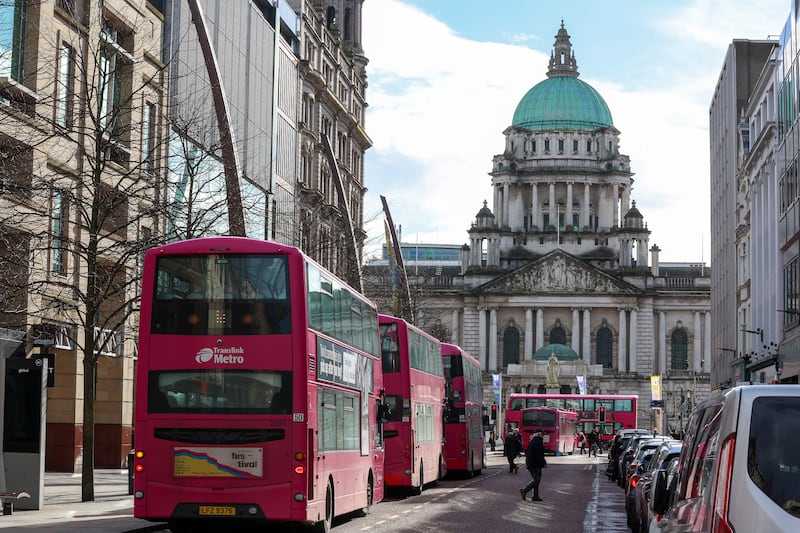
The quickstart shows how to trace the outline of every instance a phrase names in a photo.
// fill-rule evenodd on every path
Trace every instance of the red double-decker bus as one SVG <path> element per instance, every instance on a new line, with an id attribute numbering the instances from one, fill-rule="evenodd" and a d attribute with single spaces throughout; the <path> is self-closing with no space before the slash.
<path id="1" fill-rule="evenodd" d="M 446 465 L 443 458 L 443 423 L 444 379 L 442 366 L 441 343 L 435 338 L 400 318 L 379 314 L 380 335 L 383 377 L 387 413 L 384 427 L 385 449 L 384 479 L 387 486 L 408 488 L 418 493 L 423 490 L 425 483 L 438 480 L 446 474 Z"/>
<path id="2" fill-rule="evenodd" d="M 519 424 L 522 410 L 526 408 L 539 407 L 549 407 L 573 411 L 577 413 L 576 427 L 578 432 L 583 431 L 588 434 L 591 430 L 596 428 L 603 442 L 611 441 L 619 429 L 637 428 L 637 413 L 638 395 L 623 395 L 591 394 L 583 395 L 532 393 L 511 393 L 509 397 L 505 414 L 505 426 L 507 431 L 514 424 Z"/>
<path id="3" fill-rule="evenodd" d="M 482 425 L 483 393 L 480 364 L 477 360 L 454 344 L 442 343 L 442 360 L 445 379 L 445 428 L 444 457 L 448 471 L 461 471 L 470 476 L 480 473 L 485 466 L 486 454 Z"/>
<path id="4" fill-rule="evenodd" d="M 321 530 L 329 531 L 332 517 L 354 511 L 366 513 L 372 504 L 383 499 L 382 380 L 376 306 L 295 248 L 271 242 L 235 237 L 222 237 L 183 241 L 155 248 L 145 253 L 141 305 L 136 392 L 134 511 L 135 517 L 168 522 L 173 529 L 186 530 L 210 522 L 221 528 L 270 521 L 313 523 Z"/>
<path id="5" fill-rule="evenodd" d="M 520 432 L 523 442 L 523 449 L 527 448 L 535 430 L 542 429 L 543 433 L 543 444 L 546 452 L 558 455 L 573 454 L 576 445 L 577 435 L 576 425 L 577 417 L 576 412 L 563 409 L 544 407 L 522 409 L 520 413 Z"/>

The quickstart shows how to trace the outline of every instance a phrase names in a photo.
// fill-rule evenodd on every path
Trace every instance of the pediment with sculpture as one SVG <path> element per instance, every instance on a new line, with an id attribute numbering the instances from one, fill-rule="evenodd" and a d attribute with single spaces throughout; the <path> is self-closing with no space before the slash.
<path id="1" fill-rule="evenodd" d="M 513 293 L 517 294 L 534 293 L 610 293 L 637 294 L 641 292 L 637 287 L 607 274 L 601 270 L 561 250 L 555 250 L 541 258 L 487 283 L 480 288 L 481 293 Z"/>

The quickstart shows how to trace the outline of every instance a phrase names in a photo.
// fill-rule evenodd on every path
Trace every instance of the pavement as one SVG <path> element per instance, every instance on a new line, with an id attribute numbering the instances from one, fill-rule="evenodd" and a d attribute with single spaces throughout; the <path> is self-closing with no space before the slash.
<path id="1" fill-rule="evenodd" d="M 16 507 L 11 515 L 0 515 L 0 529 L 23 527 L 31 529 L 35 526 L 51 526 L 57 523 L 75 519 L 129 516 L 133 516 L 133 496 L 128 494 L 128 469 L 96 469 L 94 477 L 95 500 L 90 502 L 82 502 L 81 486 L 82 478 L 80 473 L 45 472 L 43 497 L 44 503 L 40 510 L 23 510 Z"/>

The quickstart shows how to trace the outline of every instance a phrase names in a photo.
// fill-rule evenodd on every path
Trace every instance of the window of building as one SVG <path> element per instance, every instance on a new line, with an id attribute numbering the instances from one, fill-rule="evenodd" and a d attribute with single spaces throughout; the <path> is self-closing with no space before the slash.
<path id="1" fill-rule="evenodd" d="M 549 213 L 543 213 L 543 227 L 545 230 L 549 227 L 550 223 L 550 220 Z"/>
<path id="2" fill-rule="evenodd" d="M 547 153 L 549 153 L 550 149 L 550 143 L 549 139 L 545 139 L 544 142 L 544 151 Z"/>
<path id="3" fill-rule="evenodd" d="M 9 0 L 0 2 L 0 76 L 22 83 L 23 79 L 25 33 L 27 21 L 27 1 L 21 0 Z"/>
<path id="4" fill-rule="evenodd" d="M 579 142 L 576 138 L 574 141 L 573 139 L 573 152 L 577 153 L 578 151 Z"/>
<path id="5" fill-rule="evenodd" d="M 505 365 L 512 364 L 518 364 L 520 361 L 519 353 L 520 349 L 519 347 L 520 335 L 516 327 L 512 326 L 508 326 L 503 335 L 503 360 Z"/>
<path id="6" fill-rule="evenodd" d="M 537 150 L 537 147 L 536 140 L 532 140 L 531 143 L 531 152 L 535 154 Z"/>
<path id="7" fill-rule="evenodd" d="M 587 140 L 586 143 L 586 151 L 587 153 L 591 153 L 592 149 L 592 142 L 591 140 Z"/>
<path id="8" fill-rule="evenodd" d="M 558 142 L 558 149 L 561 154 L 564 150 L 564 139 L 559 139 Z"/>
<path id="9" fill-rule="evenodd" d="M 688 336 L 685 330 L 681 326 L 671 334 L 671 368 L 674 370 L 688 370 Z"/>
<path id="10" fill-rule="evenodd" d="M 154 166 L 155 156 L 154 154 L 156 141 L 157 118 L 156 113 L 157 109 L 155 104 L 146 102 L 143 114 L 142 149 L 143 170 L 147 173 L 152 174 L 155 170 Z"/>
<path id="11" fill-rule="evenodd" d="M 57 81 L 56 88 L 56 121 L 57 125 L 68 129 L 72 126 L 73 114 L 73 90 L 74 68 L 75 59 L 74 54 L 74 49 L 66 43 L 62 43 L 59 53 Z"/>
<path id="12" fill-rule="evenodd" d="M 550 330 L 549 340 L 550 344 L 561 344 L 566 345 L 566 333 L 562 326 L 557 325 Z"/>
<path id="13" fill-rule="evenodd" d="M 612 368 L 613 358 L 613 334 L 608 327 L 604 326 L 597 331 L 596 338 L 596 364 L 600 364 L 604 368 Z"/>
<path id="14" fill-rule="evenodd" d="M 796 325 L 800 320 L 800 261 L 796 255 L 784 266 L 784 281 L 783 309 L 784 311 L 783 316 L 784 328 Z"/>
<path id="15" fill-rule="evenodd" d="M 104 21 L 100 36 L 103 44 L 98 63 L 98 72 L 96 89 L 98 124 L 106 137 L 116 142 L 122 140 L 123 134 L 127 128 L 129 119 L 126 112 L 126 106 L 121 105 L 128 96 L 130 91 L 133 57 L 128 51 L 131 46 L 129 35 L 113 25 L 108 21 Z"/>
<path id="16" fill-rule="evenodd" d="M 51 216 L 51 272 L 61 275 L 66 275 L 67 224 L 68 216 L 67 196 L 61 190 L 54 190 L 52 195 Z"/>

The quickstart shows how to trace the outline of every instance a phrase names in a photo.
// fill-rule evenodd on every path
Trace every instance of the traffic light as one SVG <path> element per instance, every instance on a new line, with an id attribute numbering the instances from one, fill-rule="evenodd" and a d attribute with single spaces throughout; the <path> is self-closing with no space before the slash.
<path id="1" fill-rule="evenodd" d="M 497 419 L 497 405 L 494 405 L 494 403 L 491 407 L 491 420 L 494 421 Z"/>
<path id="2" fill-rule="evenodd" d="M 606 412 L 605 407 L 600 407 L 599 410 L 599 421 L 601 422 L 605 422 L 606 418 Z"/>

